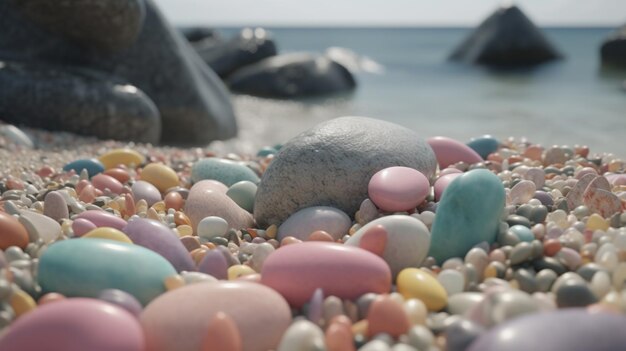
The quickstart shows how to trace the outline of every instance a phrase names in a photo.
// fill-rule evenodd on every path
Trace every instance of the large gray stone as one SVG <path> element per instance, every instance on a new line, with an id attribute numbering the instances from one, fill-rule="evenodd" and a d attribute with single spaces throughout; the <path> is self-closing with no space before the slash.
<path id="1" fill-rule="evenodd" d="M 240 68 L 260 61 L 277 54 L 277 49 L 273 40 L 268 36 L 266 31 L 261 28 L 254 29 L 246 28 L 237 36 L 227 41 L 223 41 L 211 39 L 206 39 L 193 43 L 194 48 L 202 59 L 222 78 L 227 77 Z"/>
<path id="2" fill-rule="evenodd" d="M 236 122 L 228 93 L 220 80 L 202 61 L 184 38 L 168 24 L 151 0 L 120 0 L 101 2 L 82 0 L 66 0 L 45 5 L 40 0 L 9 0 L 0 2 L 0 60 L 16 62 L 28 62 L 33 67 L 42 63 L 100 71 L 104 80 L 135 86 L 153 101 L 161 116 L 162 132 L 161 141 L 168 143 L 205 144 L 213 140 L 233 137 L 236 133 Z M 33 121 L 41 119 L 45 112 L 33 110 L 32 114 L 20 115 L 20 124 L 33 125 Z M 96 118 L 82 110 L 64 115 L 66 121 Z M 134 16 L 119 16 L 115 11 L 120 3 L 126 3 L 126 7 L 137 9 Z M 0 111 L 0 119 L 11 113 L 14 107 L 28 102 L 18 98 Z M 55 92 L 36 91 L 34 87 L 28 92 L 33 96 L 64 93 L 59 86 Z M 84 134 L 96 135 L 95 125 L 84 130 Z M 61 123 L 53 116 L 49 116 L 52 120 L 49 124 Z M 85 8 L 91 9 L 87 14 L 78 10 Z M 89 19 L 113 17 L 108 20 L 91 20 Z M 101 104 L 107 107 L 110 101 L 102 100 Z M 47 89 L 55 89 L 53 84 L 47 84 Z M 93 39 L 102 36 L 111 38 L 98 40 Z M 136 28 L 139 23 L 143 23 L 136 34 Z M 69 24 L 58 24 L 66 20 Z"/>
<path id="3" fill-rule="evenodd" d="M 600 51 L 602 64 L 607 66 L 626 69 L 626 24 L 608 36 L 606 40 L 602 43 Z"/>
<path id="4" fill-rule="evenodd" d="M 393 166 L 403 166 L 417 169 L 432 180 L 437 166 L 436 158 L 430 146 L 415 133 L 407 128 L 389 122 L 363 117 L 343 117 L 324 122 L 294 138 L 285 144 L 263 175 L 257 191 L 254 209 L 254 215 L 258 225 L 280 224 L 290 215 L 303 208 L 313 206 L 329 206 L 337 208 L 352 216 L 359 208 L 360 203 L 367 197 L 368 182 L 373 174 L 382 169 Z"/>
<path id="5" fill-rule="evenodd" d="M 241 68 L 227 78 L 226 82 L 233 91 L 250 95 L 274 98 L 295 98 L 315 96 L 349 91 L 355 88 L 356 82 L 349 70 L 337 62 L 325 56 L 303 53 L 293 53 L 269 57 L 257 63 Z"/>
<path id="6" fill-rule="evenodd" d="M 452 60 L 494 66 L 530 66 L 561 58 L 561 55 L 552 45 L 543 34 L 524 14 L 517 6 L 504 6 L 497 10 L 477 27 L 456 49 L 449 58 Z"/>

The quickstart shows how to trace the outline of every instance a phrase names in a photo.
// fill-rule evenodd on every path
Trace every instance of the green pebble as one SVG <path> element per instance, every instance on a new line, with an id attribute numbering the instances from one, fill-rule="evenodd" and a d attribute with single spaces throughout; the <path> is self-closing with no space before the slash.
<path id="1" fill-rule="evenodd" d="M 257 185 L 250 181 L 244 181 L 246 180 L 235 183 L 228 190 L 226 194 L 238 205 L 242 208 L 251 213 L 253 212 L 255 199 L 257 190 Z"/>
<path id="2" fill-rule="evenodd" d="M 217 158 L 206 158 L 198 161 L 192 166 L 191 175 L 192 182 L 196 183 L 202 180 L 215 180 L 224 184 L 229 187 L 238 182 L 243 181 L 248 181 L 257 184 L 260 180 L 256 173 L 246 166 L 242 164 L 229 160 Z"/>

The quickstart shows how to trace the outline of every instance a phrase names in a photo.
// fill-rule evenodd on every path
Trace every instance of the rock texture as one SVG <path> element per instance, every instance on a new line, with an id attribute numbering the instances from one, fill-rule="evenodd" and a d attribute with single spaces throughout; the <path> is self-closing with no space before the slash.
<path id="1" fill-rule="evenodd" d="M 603 65 L 619 68 L 626 68 L 626 24 L 613 33 L 603 42 L 600 51 L 601 59 Z"/>
<path id="2" fill-rule="evenodd" d="M 542 33 L 525 15 L 517 6 L 509 6 L 500 8 L 480 24 L 457 48 L 450 57 L 451 60 L 494 66 L 526 66 L 538 64 L 561 58 L 561 55 Z"/>
<path id="3" fill-rule="evenodd" d="M 280 224 L 290 215 L 303 208 L 313 206 L 329 206 L 337 208 L 352 216 L 359 208 L 360 203 L 367 198 L 368 183 L 373 174 L 382 169 L 393 166 L 404 166 L 420 170 L 431 182 L 437 165 L 435 156 L 430 146 L 411 130 L 395 124 L 365 117 L 341 117 L 323 123 L 297 136 L 285 144 L 264 174 L 258 187 L 254 210 L 255 219 L 259 225 Z"/>
<path id="4" fill-rule="evenodd" d="M 216 139 L 226 139 L 236 135 L 236 123 L 227 91 L 217 76 L 208 69 L 182 36 L 169 25 L 151 0 L 119 0 L 107 2 L 105 6 L 95 6 L 93 1 L 71 0 L 52 6 L 33 0 L 23 1 L 12 0 L 0 2 L 0 61 L 25 64 L 31 72 L 49 72 L 47 77 L 37 85 L 29 86 L 29 73 L 14 84 L 22 84 L 29 89 L 15 101 L 5 96 L 0 104 L 0 115 L 7 121 L 19 120 L 22 124 L 44 128 L 48 125 L 79 123 L 83 120 L 95 121 L 113 114 L 131 115 L 127 102 L 109 98 L 116 93 L 115 85 L 137 93 L 131 97 L 138 100 L 149 98 L 157 108 L 161 118 L 163 132 L 160 140 L 168 143 L 203 144 Z M 80 97 L 92 101 L 96 101 L 108 111 L 105 116 L 94 108 L 83 108 L 76 110 L 60 111 L 66 114 L 48 114 L 41 116 L 41 109 L 16 112 L 22 105 L 35 103 L 49 105 L 52 96 L 63 96 L 62 102 Z M 130 125 L 123 123 L 115 129 L 126 134 L 115 139 L 131 139 L 133 134 L 141 133 L 135 121 L 130 119 Z M 2 69 L 0 73 L 0 93 L 13 88 L 6 75 L 15 75 L 15 70 Z M 86 82 L 83 76 L 68 68 L 71 66 L 88 74 L 100 76 L 96 82 Z M 81 134 L 98 135 L 101 125 L 90 125 L 80 130 Z M 55 84 L 58 79 L 70 81 L 65 85 Z M 57 65 L 51 73 L 49 65 Z M 127 9 L 117 14 L 116 9 Z M 144 118 L 155 119 L 154 114 Z M 51 120 L 42 123 L 43 118 Z"/>
<path id="5" fill-rule="evenodd" d="M 348 69 L 327 57 L 304 53 L 294 53 L 275 56 L 265 59 L 255 64 L 244 67 L 233 74 L 226 81 L 232 90 L 241 93 L 264 97 L 279 98 L 294 98 L 312 96 L 349 91 L 356 87 L 356 81 Z"/>

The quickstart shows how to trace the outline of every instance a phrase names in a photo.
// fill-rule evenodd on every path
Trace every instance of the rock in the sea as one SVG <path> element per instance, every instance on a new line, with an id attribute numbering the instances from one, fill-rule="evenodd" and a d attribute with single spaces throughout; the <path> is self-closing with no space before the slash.
<path id="1" fill-rule="evenodd" d="M 600 51 L 601 60 L 603 65 L 619 68 L 626 68 L 626 24 L 613 33 L 602 43 Z"/>
<path id="2" fill-rule="evenodd" d="M 254 208 L 255 219 L 259 225 L 280 224 L 290 215 L 303 208 L 314 206 L 329 206 L 337 208 L 350 215 L 355 214 L 363 200 L 367 198 L 368 184 L 373 174 L 385 168 L 396 166 L 415 168 L 432 181 L 437 165 L 434 153 L 428 144 L 412 131 L 396 124 L 363 117 L 342 117 L 325 122 L 297 136 L 284 145 L 264 174 L 258 188 Z"/>
<path id="3" fill-rule="evenodd" d="M 151 0 L 118 0 L 96 5 L 80 0 L 65 1 L 62 7 L 31 0 L 25 1 L 7 1 L 0 3 L 0 58 L 9 69 L 0 70 L 0 116 L 5 120 L 41 128 L 57 128 L 100 137 L 154 142 L 159 140 L 170 143 L 203 144 L 213 140 L 230 138 L 236 134 L 236 123 L 227 91 L 217 76 L 205 66 L 186 40 L 169 25 Z"/>
<path id="4" fill-rule="evenodd" d="M 265 30 L 261 28 L 244 28 L 239 35 L 226 42 L 214 40 L 204 40 L 193 43 L 193 46 L 199 55 L 219 76 L 223 78 L 227 77 L 237 70 L 245 66 L 250 65 L 277 54 L 277 49 L 274 41 L 270 38 Z"/>
<path id="5" fill-rule="evenodd" d="M 500 179 L 490 171 L 482 169 L 476 169 L 459 176 L 450 183 L 443 194 L 442 199 L 438 204 L 437 211 L 433 225 L 429 255 L 434 257 L 441 265 L 447 258 L 458 257 L 464 257 L 472 247 L 482 242 L 493 243 L 498 232 L 501 216 L 505 203 L 505 193 Z"/>
<path id="6" fill-rule="evenodd" d="M 591 313 L 583 309 L 572 308 L 546 313 L 537 313 L 517 318 L 494 328 L 482 335 L 469 347 L 468 351 L 494 351 L 498 350 L 519 351 L 525 350 L 548 351 L 588 350 L 607 351 L 622 349 L 626 342 L 626 317 L 619 314 L 597 312 Z"/>
<path id="7" fill-rule="evenodd" d="M 449 58 L 452 60 L 492 66 L 527 66 L 539 64 L 561 58 L 562 56 L 543 34 L 525 15 L 517 6 L 505 6 L 500 8 L 480 24 L 456 49 Z"/>
<path id="8" fill-rule="evenodd" d="M 356 82 L 350 71 L 340 64 L 325 56 L 316 55 L 305 53 L 292 53 L 270 57 L 251 65 L 239 69 L 227 79 L 226 83 L 234 91 L 241 93 L 257 96 L 275 98 L 293 98 L 324 95 L 333 93 L 349 91 L 356 87 Z"/>

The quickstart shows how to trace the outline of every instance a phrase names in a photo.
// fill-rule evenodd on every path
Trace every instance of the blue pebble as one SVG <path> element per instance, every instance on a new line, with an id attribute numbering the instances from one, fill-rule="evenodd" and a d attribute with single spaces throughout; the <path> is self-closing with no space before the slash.
<path id="1" fill-rule="evenodd" d="M 97 174 L 105 171 L 104 166 L 99 160 L 95 159 L 80 159 L 71 162 L 67 164 L 62 169 L 67 172 L 67 171 L 74 170 L 78 175 L 84 169 L 86 169 L 90 178 Z"/>
<path id="2" fill-rule="evenodd" d="M 467 143 L 467 147 L 468 146 L 480 155 L 483 159 L 487 159 L 488 155 L 496 151 L 497 151 L 499 145 L 499 141 L 490 135 L 486 135 L 481 137 L 473 139 Z"/>
<path id="3" fill-rule="evenodd" d="M 242 164 L 229 160 L 217 158 L 206 158 L 198 161 L 192 166 L 191 175 L 192 182 L 195 183 L 204 180 L 215 180 L 220 182 L 229 187 L 241 181 L 249 181 L 255 184 L 258 184 L 260 180 L 256 173 L 246 166 Z"/>
<path id="4" fill-rule="evenodd" d="M 509 232 L 516 236 L 520 241 L 528 242 L 532 242 L 535 238 L 533 233 L 532 232 L 528 227 L 521 225 L 514 225 L 509 228 Z"/>
<path id="5" fill-rule="evenodd" d="M 265 157 L 267 156 L 276 154 L 278 152 L 275 148 L 271 147 L 263 147 L 257 152 L 257 156 L 260 157 Z"/>

